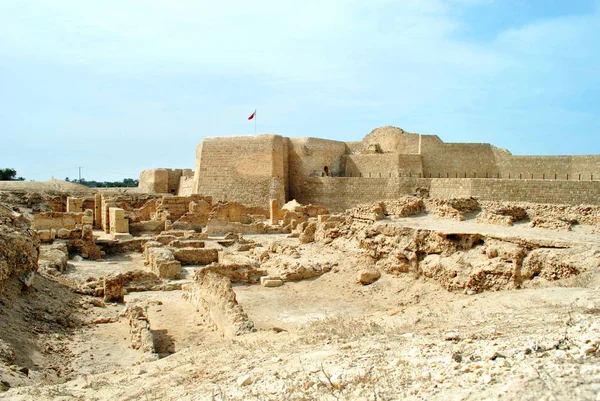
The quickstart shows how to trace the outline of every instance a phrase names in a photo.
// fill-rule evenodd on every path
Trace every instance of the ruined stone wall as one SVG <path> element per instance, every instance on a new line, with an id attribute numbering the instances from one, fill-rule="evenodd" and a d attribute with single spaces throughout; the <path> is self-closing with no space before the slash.
<path id="1" fill-rule="evenodd" d="M 267 207 L 270 198 L 278 199 L 281 203 L 285 201 L 284 155 L 285 145 L 284 140 L 281 136 L 265 134 L 261 135 L 233 137 L 207 138 L 197 147 L 196 166 L 194 180 L 194 193 L 212 196 L 216 200 L 236 201 L 249 205 Z"/>
<path id="2" fill-rule="evenodd" d="M 82 224 L 82 220 L 84 216 L 84 213 L 60 212 L 42 212 L 35 215 L 33 219 L 32 228 L 36 230 L 48 230 L 53 229 L 57 231 L 62 228 L 74 229 L 78 225 Z"/>

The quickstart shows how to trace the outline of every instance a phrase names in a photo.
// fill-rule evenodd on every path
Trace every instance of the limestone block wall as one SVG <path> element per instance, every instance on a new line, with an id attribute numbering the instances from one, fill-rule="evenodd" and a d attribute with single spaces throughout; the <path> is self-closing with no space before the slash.
<path id="1" fill-rule="evenodd" d="M 276 135 L 266 134 L 250 136 L 207 138 L 197 147 L 196 165 L 193 188 L 194 193 L 212 196 L 216 200 L 235 201 L 254 206 L 268 207 L 269 199 L 276 199 L 285 202 L 285 181 L 284 153 L 287 147 L 283 137 Z"/>
<path id="2" fill-rule="evenodd" d="M 401 196 L 415 194 L 416 187 L 429 188 L 431 197 L 438 198 L 467 197 L 473 196 L 486 200 L 524 201 L 538 203 L 571 204 L 571 205 L 584 204 L 600 205 L 600 181 L 572 181 L 501 179 L 469 178 L 465 179 L 429 178 L 403 178 L 309 177 L 300 185 L 299 196 L 295 198 L 302 204 L 318 204 L 326 207 L 336 213 L 360 204 L 395 199 Z"/>
<path id="3" fill-rule="evenodd" d="M 301 184 L 307 177 L 320 177 L 324 170 L 327 165 L 330 176 L 338 177 L 345 175 L 345 159 L 343 156 L 347 151 L 346 144 L 342 142 L 312 138 L 289 138 L 289 153 L 288 157 L 289 171 L 289 192 L 288 199 L 298 198 L 302 192 Z"/>
<path id="4" fill-rule="evenodd" d="M 461 143 L 443 143 L 437 136 L 422 135 L 422 149 L 423 171 L 424 177 L 443 177 L 447 176 L 454 177 L 465 178 L 496 177 L 500 170 L 496 161 L 498 153 L 503 151 L 488 144 L 479 144 L 475 143 L 471 144 Z"/>
<path id="5" fill-rule="evenodd" d="M 159 220 L 166 220 L 167 218 L 172 221 L 176 221 L 185 214 L 190 211 L 190 205 L 193 201 L 197 204 L 202 201 L 212 206 L 212 198 L 199 195 L 192 195 L 188 196 L 166 196 L 156 202 L 156 218 Z"/>
<path id="6" fill-rule="evenodd" d="M 82 224 L 82 220 L 85 215 L 84 213 L 66 212 L 42 212 L 34 215 L 33 219 L 32 228 L 36 230 L 49 230 L 53 229 L 57 231 L 62 228 L 73 229 L 78 225 Z"/>
<path id="7" fill-rule="evenodd" d="M 524 179 L 446 179 L 430 179 L 430 196 L 442 198 L 468 196 L 474 196 L 484 200 L 524 201 L 538 203 L 568 204 L 572 205 L 585 204 L 600 205 L 600 181 L 580 181 Z"/>
<path id="8" fill-rule="evenodd" d="M 120 208 L 110 207 L 109 210 L 110 232 L 111 234 L 124 233 L 129 233 L 129 221 L 125 217 L 124 210 Z"/>
<path id="9" fill-rule="evenodd" d="M 76 213 L 83 212 L 83 203 L 84 199 L 80 198 L 72 197 L 67 197 L 66 202 L 66 211 Z"/>
<path id="10" fill-rule="evenodd" d="M 177 195 L 182 196 L 188 196 L 193 194 L 193 189 L 194 179 L 193 174 L 190 176 L 182 175 L 180 178 L 179 185 L 177 193 Z"/>
<path id="11" fill-rule="evenodd" d="M 383 154 L 375 153 L 377 154 L 361 154 L 345 155 L 345 177 L 352 177 L 388 178 L 404 176 L 410 176 L 419 177 L 423 172 L 421 155 L 415 154 L 385 153 Z"/>
<path id="12" fill-rule="evenodd" d="M 391 200 L 403 195 L 414 194 L 416 188 L 421 185 L 427 185 L 427 180 L 415 178 L 370 178 L 348 177 L 308 177 L 298 187 L 298 192 L 295 199 L 302 204 L 318 204 L 326 207 L 332 212 L 337 213 L 363 203 L 371 203 L 382 200 Z"/>
<path id="13" fill-rule="evenodd" d="M 600 179 L 600 156 L 594 155 L 588 156 L 509 156 L 498 159 L 499 167 L 501 174 L 501 178 L 526 178 L 543 179 L 553 179 L 566 180 L 568 175 L 569 180 L 580 180 Z"/>
<path id="14" fill-rule="evenodd" d="M 156 169 L 145 170 L 141 172 L 138 185 L 139 191 L 145 193 L 168 193 L 177 194 L 179 189 L 180 181 L 182 176 L 188 177 L 192 176 L 193 173 L 191 169 L 173 169 L 160 168 Z"/>

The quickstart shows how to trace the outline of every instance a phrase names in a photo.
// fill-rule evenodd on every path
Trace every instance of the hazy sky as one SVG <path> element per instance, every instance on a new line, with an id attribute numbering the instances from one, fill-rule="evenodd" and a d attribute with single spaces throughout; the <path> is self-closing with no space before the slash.
<path id="1" fill-rule="evenodd" d="M 446 142 L 489 142 L 517 154 L 600 154 L 600 0 L 242 0 L 101 0 L 0 0 L 0 167 L 13 167 L 26 179 L 77 178 L 77 166 L 82 166 L 85 179 L 112 180 L 139 176 L 140 170 L 157 167 L 194 168 L 195 146 L 206 136 L 253 134 L 255 125 L 246 118 L 257 108 L 257 132 L 297 137 L 309 136 L 348 141 L 359 140 L 377 126 L 394 125 L 411 132 L 435 134 Z"/>

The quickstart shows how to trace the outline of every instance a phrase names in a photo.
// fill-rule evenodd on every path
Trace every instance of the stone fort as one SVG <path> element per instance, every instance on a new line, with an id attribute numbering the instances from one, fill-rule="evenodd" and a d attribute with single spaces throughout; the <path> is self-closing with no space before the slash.
<path id="1" fill-rule="evenodd" d="M 438 136 L 409 133 L 399 128 L 387 126 L 375 129 L 360 142 L 345 142 L 314 138 L 291 138 L 270 134 L 243 136 L 206 138 L 197 146 L 195 169 L 153 169 L 143 171 L 140 176 L 139 191 L 183 195 L 200 194 L 213 196 L 216 200 L 236 201 L 249 205 L 267 207 L 270 199 L 276 199 L 282 204 L 293 199 L 304 204 L 321 204 L 336 212 L 363 203 L 392 199 L 426 190 L 431 197 L 442 198 L 475 196 L 482 200 L 498 200 L 564 204 L 600 204 L 600 155 L 578 156 L 514 156 L 509 151 L 484 143 L 445 143 Z"/>

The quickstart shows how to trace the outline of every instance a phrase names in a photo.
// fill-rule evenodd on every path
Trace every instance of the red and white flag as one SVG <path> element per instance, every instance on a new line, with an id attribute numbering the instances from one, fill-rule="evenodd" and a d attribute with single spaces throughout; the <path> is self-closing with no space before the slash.
<path id="1" fill-rule="evenodd" d="M 248 120 L 250 120 L 254 119 L 256 114 L 256 109 L 248 118 Z"/>

